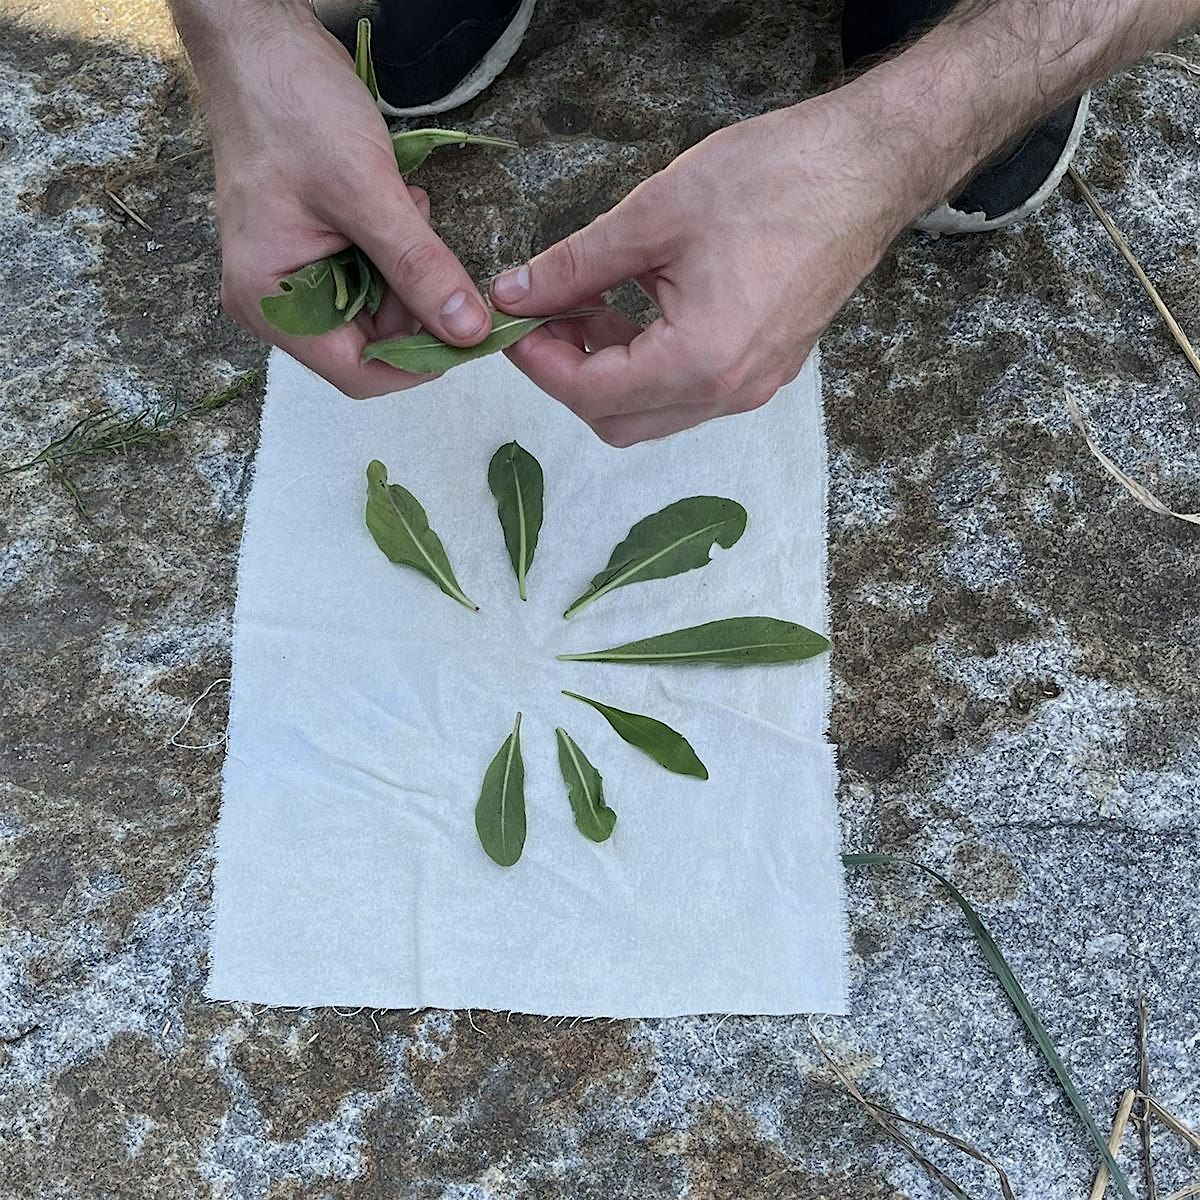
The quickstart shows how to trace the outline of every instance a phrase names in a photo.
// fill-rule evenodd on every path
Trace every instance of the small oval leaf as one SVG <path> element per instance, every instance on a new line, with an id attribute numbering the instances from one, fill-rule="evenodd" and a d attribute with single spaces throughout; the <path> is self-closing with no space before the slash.
<path id="1" fill-rule="evenodd" d="M 515 865 L 521 856 L 526 837 L 526 816 L 524 790 L 524 769 L 520 743 L 520 731 L 522 715 L 518 713 L 514 727 L 487 768 L 475 810 L 475 825 L 481 845 L 490 858 L 502 867 Z"/>
<path id="2" fill-rule="evenodd" d="M 367 526 L 380 550 L 394 563 L 415 568 L 436 583 L 443 592 L 474 611 L 479 609 L 465 594 L 459 586 L 440 538 L 430 526 L 426 512 L 414 496 L 399 484 L 387 484 L 387 467 L 375 459 L 367 467 L 368 492 L 365 517 Z"/>
<path id="3" fill-rule="evenodd" d="M 469 134 L 465 132 L 432 128 L 426 128 L 392 134 L 393 149 L 397 168 L 403 176 L 420 167 L 434 149 L 447 146 L 479 145 L 511 150 L 518 149 L 518 144 L 512 140 Z"/>
<path id="4" fill-rule="evenodd" d="M 543 519 L 543 502 L 544 480 L 542 469 L 536 458 L 514 441 L 499 448 L 491 459 L 488 471 L 489 488 L 496 499 L 498 514 L 510 559 L 517 578 L 519 596 L 523 601 L 527 598 L 527 576 L 534 556 Z"/>
<path id="5" fill-rule="evenodd" d="M 808 659 L 829 649 L 830 643 L 825 637 L 802 625 L 770 617 L 753 616 L 723 619 L 650 637 L 608 649 L 579 654 L 558 655 L 559 661 L 591 661 L 621 663 L 679 664 L 703 662 L 738 666 L 790 662 Z"/>
<path id="6" fill-rule="evenodd" d="M 709 778 L 707 769 L 685 737 L 670 727 L 654 718 L 613 707 L 571 691 L 563 691 L 564 695 L 589 705 L 603 716 L 618 735 L 626 742 L 643 751 L 666 769 L 675 773 L 705 780 Z"/>
<path id="7" fill-rule="evenodd" d="M 470 347 L 459 347 L 443 342 L 430 332 L 424 332 L 402 338 L 387 339 L 367 344 L 362 352 L 362 361 L 380 360 L 398 369 L 415 374 L 438 374 L 451 368 L 505 349 L 548 321 L 574 319 L 593 315 L 602 310 L 586 309 L 551 316 L 522 318 L 499 312 L 492 313 L 492 331 L 480 344 Z"/>
<path id="8" fill-rule="evenodd" d="M 577 827 L 589 839 L 598 843 L 606 841 L 611 835 L 617 819 L 616 813 L 604 803 L 602 777 L 562 727 L 556 729 L 560 769 L 568 789 L 568 795 Z"/>
<path id="9" fill-rule="evenodd" d="M 696 496 L 679 500 L 635 523 L 623 541 L 614 549 L 604 570 L 594 576 L 588 589 L 566 609 L 564 616 L 569 618 L 612 590 L 635 583 L 672 576 L 703 567 L 711 561 L 710 552 L 714 543 L 728 549 L 740 539 L 746 529 L 747 515 L 743 506 L 731 499 L 712 496 Z"/>

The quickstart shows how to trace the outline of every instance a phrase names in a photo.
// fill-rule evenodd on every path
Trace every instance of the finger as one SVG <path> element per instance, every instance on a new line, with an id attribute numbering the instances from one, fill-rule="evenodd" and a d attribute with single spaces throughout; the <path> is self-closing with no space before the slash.
<path id="1" fill-rule="evenodd" d="M 678 403 L 703 403 L 711 398 L 705 383 L 703 355 L 691 350 L 666 321 L 659 321 L 628 343 L 609 344 L 591 355 L 541 329 L 532 333 L 505 352 L 514 364 L 541 388 L 587 421 L 665 407 Z"/>
<path id="2" fill-rule="evenodd" d="M 359 314 L 359 320 L 363 323 L 368 341 L 375 341 L 387 338 L 410 336 L 418 331 L 420 323 L 395 293 L 389 289 L 385 293 L 379 309 L 374 315 L 364 312 Z"/>
<path id="3" fill-rule="evenodd" d="M 431 207 L 429 195 L 424 189 L 413 185 L 408 185 L 409 195 L 420 214 L 427 224 L 431 221 Z"/>
<path id="4" fill-rule="evenodd" d="M 549 323 L 544 328 L 555 337 L 568 342 L 583 351 L 594 352 L 612 345 L 627 345 L 642 332 L 642 328 L 618 311 L 606 307 L 602 296 L 590 297 L 586 307 L 601 310 L 595 315 L 582 319 Z"/>
<path id="5" fill-rule="evenodd" d="M 665 437 L 694 427 L 723 414 L 713 404 L 701 405 L 679 404 L 648 412 L 616 417 L 602 418 L 591 423 L 596 435 L 610 445 L 623 448 L 646 441 Z"/>
<path id="6" fill-rule="evenodd" d="M 347 219 L 344 214 L 329 216 L 340 230 L 366 253 L 407 308 L 417 316 L 424 327 L 443 340 L 462 346 L 477 344 L 491 329 L 490 317 L 477 290 L 463 266 L 427 224 L 417 205 L 406 190 L 391 189 L 374 197 L 371 204 L 362 206 Z"/>
<path id="7" fill-rule="evenodd" d="M 658 266 L 654 259 L 657 253 L 649 230 L 627 215 L 630 211 L 625 202 L 537 256 L 529 263 L 498 276 L 491 284 L 491 295 L 497 307 L 518 314 L 538 315 L 558 312 L 582 305 L 586 299 Z"/>
<path id="8" fill-rule="evenodd" d="M 295 359 L 328 381 L 349 398 L 360 399 L 406 390 L 435 377 L 430 375 L 417 375 L 399 371 L 379 361 L 361 363 L 361 353 L 367 339 L 364 332 L 356 323 L 350 323 L 319 337 L 276 337 L 276 343 Z"/>

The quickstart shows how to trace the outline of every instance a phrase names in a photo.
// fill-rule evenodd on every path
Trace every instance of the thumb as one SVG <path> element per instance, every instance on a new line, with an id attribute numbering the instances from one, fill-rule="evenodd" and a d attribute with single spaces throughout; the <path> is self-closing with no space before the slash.
<path id="1" fill-rule="evenodd" d="M 460 345 L 475 345 L 491 330 L 491 320 L 475 285 L 458 259 L 433 231 L 411 195 L 403 188 L 367 208 L 361 221 L 341 222 L 342 231 L 368 255 L 407 310 L 417 317 L 423 327 L 445 341 Z"/>
<path id="2" fill-rule="evenodd" d="M 646 272 L 652 265 L 645 238 L 640 235 L 622 205 L 618 206 L 538 255 L 527 264 L 504 273 L 492 281 L 491 294 L 497 306 L 516 314 L 547 315 L 594 303 L 595 297 L 609 288 Z"/>

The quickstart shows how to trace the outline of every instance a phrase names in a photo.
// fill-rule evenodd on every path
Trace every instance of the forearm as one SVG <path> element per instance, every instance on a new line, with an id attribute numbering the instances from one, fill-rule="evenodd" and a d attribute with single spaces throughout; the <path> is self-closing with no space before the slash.
<path id="1" fill-rule="evenodd" d="M 963 0 L 945 20 L 899 55 L 865 73 L 842 89 L 847 101 L 879 115 L 881 134 L 905 175 L 904 195 L 898 203 L 903 224 L 948 196 L 991 155 L 1022 130 L 1097 81 L 1130 64 L 1200 20 L 1200 0 Z"/>

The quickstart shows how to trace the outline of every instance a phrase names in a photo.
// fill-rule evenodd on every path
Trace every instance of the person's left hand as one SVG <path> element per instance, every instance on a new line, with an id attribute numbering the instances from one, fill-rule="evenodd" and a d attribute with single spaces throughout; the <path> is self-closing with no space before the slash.
<path id="1" fill-rule="evenodd" d="M 692 148 L 593 223 L 492 283 L 496 307 L 519 315 L 539 315 L 601 304 L 602 292 L 628 279 L 636 280 L 663 313 L 646 331 L 611 309 L 601 317 L 543 327 L 506 352 L 523 373 L 585 420 L 606 443 L 623 446 L 676 432 L 712 418 L 755 409 L 796 376 L 821 332 L 896 236 L 922 208 L 897 146 L 848 99 L 853 86 L 719 131 Z"/>

